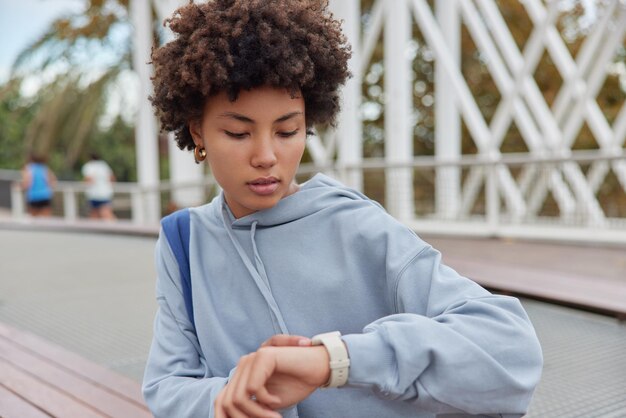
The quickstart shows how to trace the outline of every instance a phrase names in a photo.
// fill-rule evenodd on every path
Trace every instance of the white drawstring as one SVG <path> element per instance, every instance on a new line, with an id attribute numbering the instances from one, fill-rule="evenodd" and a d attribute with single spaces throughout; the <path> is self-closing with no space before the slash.
<path id="1" fill-rule="evenodd" d="M 253 222 L 251 228 L 251 238 L 255 259 L 256 268 L 252 263 L 247 255 L 234 235 L 231 228 L 226 207 L 222 207 L 222 221 L 231 241 L 244 264 L 251 275 L 255 283 L 266 301 L 271 312 L 272 321 L 277 333 L 290 334 L 277 304 L 271 291 L 269 280 L 255 243 L 255 236 L 257 221 Z"/>

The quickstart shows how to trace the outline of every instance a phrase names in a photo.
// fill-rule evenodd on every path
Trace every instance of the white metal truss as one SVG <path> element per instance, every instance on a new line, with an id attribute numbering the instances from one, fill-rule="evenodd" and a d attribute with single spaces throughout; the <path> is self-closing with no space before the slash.
<path id="1" fill-rule="evenodd" d="M 411 63 L 406 54 L 413 24 L 417 25 L 435 59 L 436 128 L 435 135 L 435 160 L 443 162 L 460 159 L 460 120 L 464 122 L 478 150 L 478 157 L 490 164 L 470 166 L 461 185 L 461 167 L 448 164 L 436 168 L 436 218 L 455 221 L 467 220 L 484 188 L 487 202 L 486 224 L 533 224 L 550 194 L 557 204 L 561 220 L 583 222 L 589 227 L 607 226 L 606 216 L 596 196 L 611 170 L 626 191 L 626 160 L 618 158 L 602 161 L 594 160 L 585 172 L 575 160 L 561 160 L 572 154 L 573 145 L 585 124 L 594 137 L 602 154 L 609 156 L 622 155 L 626 138 L 626 104 L 610 124 L 596 99 L 607 77 L 607 66 L 612 62 L 626 35 L 626 0 L 606 0 L 596 3 L 598 18 L 573 58 L 557 28 L 561 12 L 559 0 L 526 0 L 522 3 L 534 27 L 522 49 L 518 47 L 495 0 L 435 0 L 434 12 L 427 0 L 376 0 L 368 14 L 368 24 L 362 28 L 360 0 L 331 0 L 331 9 L 343 22 L 343 29 L 353 47 L 353 56 L 349 64 L 353 77 L 343 89 L 342 109 L 337 128 L 308 139 L 308 150 L 315 164 L 326 169 L 330 168 L 348 184 L 359 189 L 363 188 L 363 172 L 353 169 L 363 164 L 362 122 L 360 112 L 363 75 L 367 73 L 376 44 L 384 35 L 385 93 L 385 153 L 386 171 L 385 202 L 389 212 L 402 220 L 415 220 L 413 170 L 409 167 L 413 157 L 412 102 L 413 86 Z M 500 101 L 490 122 L 485 120 L 460 68 L 460 23 L 465 25 L 500 94 Z M 562 158 L 539 169 L 537 164 L 526 164 L 515 175 L 503 161 L 502 144 L 513 123 L 518 128 L 532 158 Z M 551 58 L 563 82 L 552 104 L 548 103 L 533 76 L 545 54 Z M 160 16 L 168 16 L 181 0 L 151 0 Z M 146 161 L 139 160 L 139 171 L 154 171 Z M 498 217 L 503 201 L 505 210 L 503 219 Z M 152 132 L 144 127 L 137 132 Z"/>
<path id="2" fill-rule="evenodd" d="M 569 156 L 573 144 L 585 121 L 602 151 L 610 155 L 621 152 L 626 134 L 626 109 L 622 107 L 611 127 L 595 99 L 607 76 L 607 69 L 623 40 L 626 29 L 626 3 L 620 0 L 608 0 L 598 5 L 600 17 L 583 43 L 575 59 L 571 55 L 556 27 L 560 12 L 557 1 L 526 0 L 523 4 L 534 26 L 522 51 L 518 48 L 494 0 L 448 0 L 435 4 L 445 10 L 435 16 L 426 0 L 378 0 L 370 12 L 370 23 L 363 36 L 360 70 L 365 74 L 375 45 L 384 29 L 385 37 L 385 89 L 387 99 L 385 105 L 385 158 L 392 166 L 413 157 L 406 131 L 406 121 L 410 120 L 405 93 L 412 91 L 402 50 L 407 41 L 406 16 L 411 14 L 435 56 L 439 80 L 445 79 L 445 85 L 435 84 L 438 101 L 444 101 L 451 115 L 437 119 L 438 123 L 447 120 L 446 126 L 437 126 L 437 147 L 450 149 L 436 154 L 444 159 L 456 156 L 459 144 L 450 145 L 451 140 L 460 141 L 458 127 L 454 126 L 454 111 L 460 113 L 481 155 L 492 162 L 501 159 L 500 147 L 512 124 L 517 126 L 532 156 Z M 453 167 L 439 168 L 437 186 L 439 218 L 462 219 L 468 216 L 483 186 L 501 196 L 507 207 L 510 221 L 514 223 L 530 220 L 537 216 L 550 191 L 558 206 L 561 218 L 567 220 L 575 216 L 591 226 L 604 226 L 607 219 L 595 195 L 611 169 L 626 190 L 626 162 L 619 160 L 609 162 L 594 162 L 586 174 L 576 162 L 563 162 L 538 171 L 537 165 L 527 165 L 515 179 L 507 167 L 498 164 L 488 173 L 485 167 L 479 166 L 470 169 L 462 188 L 457 186 L 461 172 Z M 457 10 L 481 54 L 500 93 L 501 100 L 490 123 L 486 122 L 461 72 L 453 29 Z M 412 178 L 408 170 L 394 169 L 387 176 L 386 204 L 391 213 L 404 219 L 412 212 Z M 533 75 L 547 51 L 564 81 L 552 106 L 547 103 Z M 455 203 L 455 190 L 461 190 L 460 203 Z"/>
<path id="3" fill-rule="evenodd" d="M 567 155 L 585 120 L 602 150 L 608 153 L 620 151 L 624 141 L 624 109 L 620 112 L 612 128 L 608 123 L 595 99 L 607 75 L 606 70 L 622 41 L 626 30 L 626 6 L 617 0 L 605 3 L 604 15 L 584 42 L 576 60 L 572 58 L 555 26 L 558 15 L 557 2 L 549 2 L 548 10 L 540 0 L 527 0 L 524 4 L 535 27 L 522 52 L 518 49 L 494 1 L 490 0 L 458 1 L 464 21 L 478 49 L 483 55 L 502 98 L 488 129 L 461 75 L 458 65 L 454 65 L 454 55 L 449 52 L 425 0 L 413 0 L 415 18 L 439 63 L 445 70 L 456 91 L 460 110 L 481 154 L 497 159 L 503 138 L 514 120 L 531 153 L 539 156 L 552 155 Z M 550 188 L 564 218 L 571 217 L 574 213 L 585 218 L 589 225 L 604 225 L 605 217 L 595 194 L 611 167 L 626 189 L 626 164 L 622 161 L 615 161 L 610 164 L 602 162 L 593 164 L 586 176 L 577 164 L 568 162 L 558 165 L 539 176 L 535 166 L 526 167 L 516 182 L 504 166 L 497 169 L 497 182 L 514 221 L 537 214 Z M 548 105 L 532 75 L 546 49 L 565 81 L 551 109 Z M 484 168 L 474 168 L 470 172 L 465 183 L 460 216 L 466 215 L 473 205 L 485 177 Z"/>
<path id="4" fill-rule="evenodd" d="M 497 159 L 500 155 L 499 146 L 494 146 L 497 144 L 474 99 L 467 84 L 463 78 L 459 66 L 453 65 L 455 61 L 449 52 L 440 29 L 437 24 L 429 6 L 425 0 L 412 0 L 414 15 L 424 37 L 435 54 L 435 58 L 445 70 L 456 92 L 461 113 L 480 153 L 491 159 Z M 514 220 L 519 220 L 526 213 L 526 206 L 522 195 L 510 171 L 504 165 L 496 168 L 497 184 L 500 188 Z M 475 177 L 482 177 L 480 170 L 470 174 L 470 185 L 477 184 Z M 471 194 L 476 194 L 476 186 L 469 189 Z M 461 6 L 467 2 L 461 1 Z"/>

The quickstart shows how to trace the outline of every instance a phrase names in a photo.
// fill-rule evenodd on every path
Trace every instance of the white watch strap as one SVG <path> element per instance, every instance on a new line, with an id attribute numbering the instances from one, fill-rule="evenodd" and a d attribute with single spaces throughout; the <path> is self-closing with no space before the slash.
<path id="1" fill-rule="evenodd" d="M 350 362 L 347 349 L 342 339 L 339 331 L 335 331 L 316 335 L 312 339 L 312 345 L 324 345 L 329 354 L 330 360 L 330 377 L 328 382 L 321 387 L 339 387 L 347 384 Z"/>

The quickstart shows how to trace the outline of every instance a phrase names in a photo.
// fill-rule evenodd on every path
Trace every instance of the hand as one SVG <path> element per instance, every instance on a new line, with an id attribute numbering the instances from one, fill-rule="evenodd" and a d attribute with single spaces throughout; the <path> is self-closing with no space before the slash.
<path id="1" fill-rule="evenodd" d="M 330 374 L 328 354 L 324 346 L 309 347 L 275 346 L 264 346 L 257 351 L 241 358 L 234 375 L 218 396 L 215 402 L 215 418 L 238 418 L 242 417 L 267 418 L 279 418 L 281 415 L 274 411 L 292 405 L 306 398 L 320 386 L 327 382 Z M 273 342 L 286 342 L 286 339 L 280 339 Z"/>

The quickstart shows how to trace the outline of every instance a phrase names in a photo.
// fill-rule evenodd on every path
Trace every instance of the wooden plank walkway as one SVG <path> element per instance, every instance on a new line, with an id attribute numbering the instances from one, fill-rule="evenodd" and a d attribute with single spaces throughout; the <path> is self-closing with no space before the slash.
<path id="1" fill-rule="evenodd" d="M 114 372 L 33 334 L 0 323 L 0 417 L 7 418 L 53 417 L 66 418 L 103 417 L 122 418 L 135 417 L 139 418 L 152 416 L 145 405 L 138 383 Z"/>
<path id="2" fill-rule="evenodd" d="M 552 243 L 489 239 L 475 239 L 427 237 L 426 241 L 442 252 L 444 263 L 487 288 L 504 293 L 525 296 L 611 315 L 621 320 L 626 319 L 626 247 L 568 245 Z"/>

